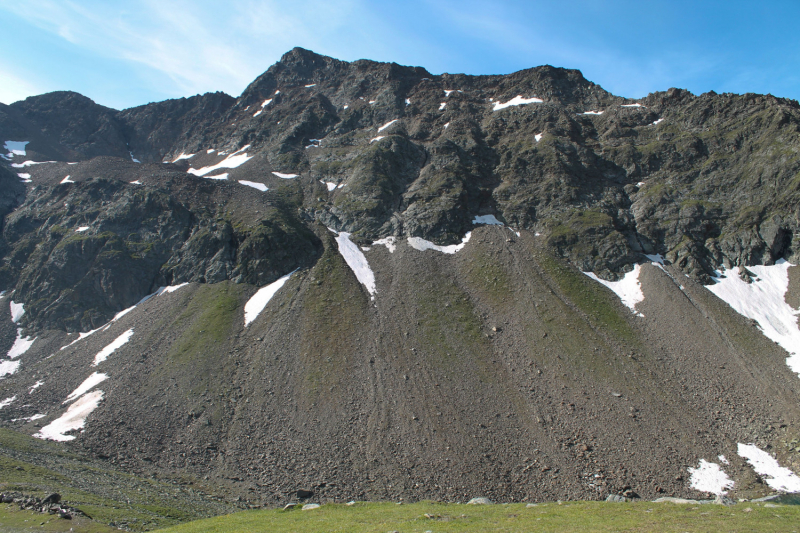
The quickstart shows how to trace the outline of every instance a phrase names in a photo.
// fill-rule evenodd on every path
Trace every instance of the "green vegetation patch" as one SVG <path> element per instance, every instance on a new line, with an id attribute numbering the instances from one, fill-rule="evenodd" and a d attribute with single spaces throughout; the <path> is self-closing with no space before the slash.
<path id="1" fill-rule="evenodd" d="M 800 520 L 800 506 L 766 508 L 761 505 L 744 503 L 729 507 L 713 505 L 678 505 L 670 503 L 622 503 L 580 502 L 560 504 L 550 503 L 528 507 L 524 504 L 499 504 L 475 506 L 423 502 L 407 505 L 390 503 L 329 504 L 313 510 L 289 510 L 249 511 L 183 524 L 163 531 L 171 533 L 181 533 L 330 532 L 369 532 L 384 533 L 388 531 L 411 532 L 574 532 L 578 531 L 621 532 L 756 532 L 795 531 Z"/>
<path id="2" fill-rule="evenodd" d="M 635 334 L 629 324 L 619 313 L 611 295 L 607 294 L 600 284 L 592 280 L 549 255 L 544 254 L 537 258 L 547 273 L 556 283 L 563 294 L 588 316 L 595 327 L 606 330 L 621 339 L 628 341 L 634 340 Z"/>
<path id="3" fill-rule="evenodd" d="M 59 520 L 53 516 L 18 510 L 18 506 L 0 504 L 0 531 L 29 531 L 33 528 L 39 531 L 69 531 L 71 526 L 76 531 L 109 531 L 105 524 L 113 523 L 131 530 L 149 530 L 224 512 L 228 507 L 188 498 L 179 487 L 159 480 L 142 478 L 113 470 L 105 463 L 80 456 L 72 451 L 69 444 L 44 441 L 10 430 L 0 429 L 0 492 L 17 492 L 42 498 L 53 492 L 61 494 L 63 503 L 81 510 L 94 520 Z M 59 524 L 69 524 L 64 530 Z"/>

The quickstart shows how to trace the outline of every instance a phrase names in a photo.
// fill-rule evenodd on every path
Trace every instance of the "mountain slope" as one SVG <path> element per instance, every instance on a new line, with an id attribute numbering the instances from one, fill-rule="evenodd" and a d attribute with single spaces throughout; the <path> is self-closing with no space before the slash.
<path id="1" fill-rule="evenodd" d="M 0 380 L 0 421 L 19 431 L 65 440 L 118 467 L 139 473 L 168 472 L 228 483 L 248 501 L 278 504 L 299 488 L 313 488 L 320 499 L 464 499 L 483 494 L 499 500 L 597 499 L 632 491 L 643 497 L 723 492 L 749 497 L 779 487 L 751 464 L 739 444 L 755 444 L 798 472 L 800 379 L 787 365 L 787 344 L 777 345 L 703 285 L 737 269 L 754 290 L 779 290 L 743 268 L 797 259 L 799 112 L 797 102 L 756 95 L 700 95 L 674 89 L 633 102 L 610 94 L 575 71 L 543 66 L 504 76 L 431 75 L 422 68 L 362 61 L 347 63 L 295 48 L 250 85 L 237 100 L 220 92 L 114 112 L 66 92 L 35 97 L 2 109 L 0 139 L 8 139 L 3 202 L 0 332 L 6 376 Z M 797 307 L 797 268 L 791 267 L 779 303 Z M 702 484 L 702 468 L 721 469 L 734 487 Z M 81 427 L 79 409 L 90 411 Z"/>

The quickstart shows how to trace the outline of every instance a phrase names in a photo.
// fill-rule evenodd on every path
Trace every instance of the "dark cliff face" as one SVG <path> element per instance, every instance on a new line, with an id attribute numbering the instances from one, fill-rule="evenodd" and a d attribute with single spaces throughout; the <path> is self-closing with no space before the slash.
<path id="1" fill-rule="evenodd" d="M 44 234 L 67 214 L 48 188 L 73 173 L 82 180 L 113 177 L 130 182 L 140 175 L 161 176 L 160 161 L 174 161 L 168 173 L 213 166 L 243 147 L 249 160 L 205 196 L 207 204 L 218 204 L 213 197 L 235 179 L 261 183 L 272 190 L 246 206 L 234 199 L 226 206 L 238 216 L 255 221 L 259 201 L 270 201 L 281 187 L 292 200 L 283 205 L 294 231 L 310 232 L 316 223 L 351 233 L 356 241 L 366 243 L 388 236 L 418 236 L 443 244 L 459 243 L 477 215 L 491 214 L 517 230 L 531 230 L 580 269 L 614 280 L 647 254 L 660 253 L 695 279 L 708 283 L 714 270 L 722 266 L 765 264 L 798 255 L 800 110 L 796 102 L 761 95 L 695 95 L 675 88 L 634 102 L 611 95 L 573 70 L 542 66 L 503 76 L 432 75 L 423 69 L 362 60 L 348 63 L 295 48 L 250 85 L 237 100 L 219 92 L 146 105 L 117 112 L 74 93 L 62 92 L 33 97 L 0 110 L 2 137 L 30 141 L 27 148 L 34 160 L 85 161 L 71 168 L 60 163 L 27 167 L 34 175 L 26 204 L 11 219 L 12 230 L 25 217 L 27 231 Z M 188 222 L 164 228 L 156 244 L 149 233 L 137 241 L 152 250 L 171 242 L 155 262 L 170 258 L 170 269 L 150 268 L 147 282 L 124 298 L 113 296 L 97 320 L 149 288 L 157 279 L 267 281 L 277 277 L 238 263 L 238 245 L 221 245 L 232 230 L 212 229 L 213 240 L 198 235 L 194 227 L 210 227 L 217 214 L 198 215 L 195 207 L 184 206 Z M 4 241 L 17 252 L 5 258 L 5 285 L 13 287 L 31 248 L 32 234 L 15 230 Z M 87 224 L 115 209 L 115 202 L 101 196 L 78 200 Z M 202 254 L 179 249 L 201 243 L 218 242 Z M 139 225 L 141 213 L 126 210 L 129 226 Z M 278 179 L 271 173 L 300 174 L 295 183 Z M 502 106 L 517 97 L 537 100 L 520 105 Z M 172 185 L 159 205 L 175 202 Z M 145 188 L 164 186 L 160 178 L 146 182 Z M 130 174 L 132 157 L 145 163 Z M 53 212 L 42 217 L 41 201 Z"/>

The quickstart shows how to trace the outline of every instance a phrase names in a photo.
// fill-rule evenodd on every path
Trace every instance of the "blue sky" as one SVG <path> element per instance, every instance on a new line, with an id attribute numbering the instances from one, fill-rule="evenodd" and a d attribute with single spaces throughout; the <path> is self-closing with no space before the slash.
<path id="1" fill-rule="evenodd" d="M 543 64 L 580 69 L 586 77 L 619 96 L 638 98 L 657 90 L 680 86 L 698 94 L 706 91 L 767 93 L 800 99 L 800 1 L 659 1 L 460 1 L 265 0 L 193 1 L 179 0 L 0 0 L 0 102 L 7 103 L 53 90 L 75 90 L 104 105 L 120 109 L 150 102 L 220 90 L 238 97 L 246 85 L 296 45 L 344 60 L 371 59 L 425 67 L 432 73 L 502 74 Z"/>

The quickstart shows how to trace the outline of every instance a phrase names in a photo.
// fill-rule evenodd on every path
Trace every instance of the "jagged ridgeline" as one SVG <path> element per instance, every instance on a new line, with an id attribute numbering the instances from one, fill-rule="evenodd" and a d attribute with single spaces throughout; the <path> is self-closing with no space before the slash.
<path id="1" fill-rule="evenodd" d="M 503 76 L 432 75 L 424 69 L 362 60 L 348 63 L 296 48 L 251 84 L 238 99 L 220 92 L 115 111 L 73 92 L 55 92 L 0 107 L 0 215 L 3 219 L 0 251 L 0 421 L 8 428 L 75 447 L 126 472 L 178 475 L 223 486 L 247 502 L 277 504 L 301 488 L 321 499 L 466 499 L 480 495 L 503 501 L 720 494 L 748 497 L 774 490 L 800 491 L 800 354 L 796 311 L 800 302 L 800 130 L 799 103 L 766 95 L 702 94 L 673 89 L 633 100 L 612 95 L 573 70 L 543 66 Z"/>

